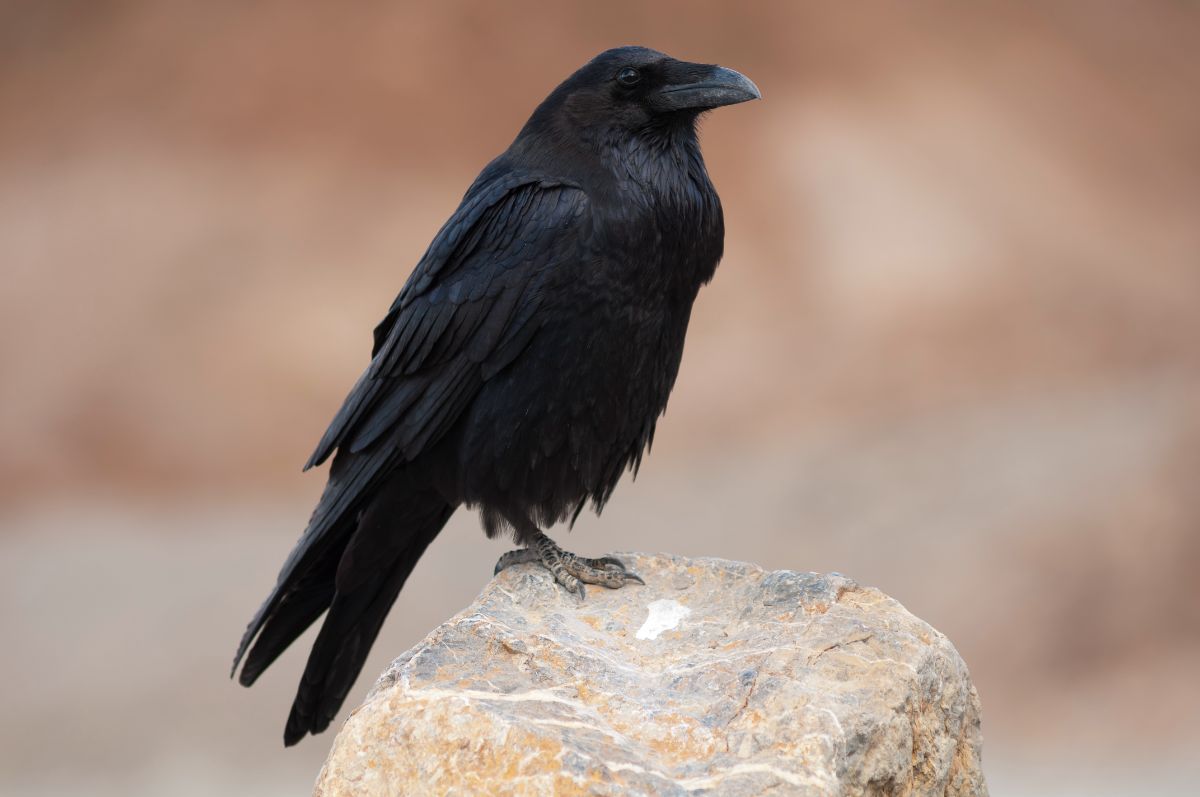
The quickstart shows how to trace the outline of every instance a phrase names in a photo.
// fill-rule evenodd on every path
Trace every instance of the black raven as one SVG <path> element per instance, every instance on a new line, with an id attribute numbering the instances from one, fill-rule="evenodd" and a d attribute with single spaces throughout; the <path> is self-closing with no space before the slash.
<path id="1" fill-rule="evenodd" d="M 695 122 L 704 111 L 761 97 L 753 82 L 729 68 L 680 61 L 641 46 L 605 51 L 574 73 L 539 105 L 509 148 L 482 171 L 423 256 L 374 334 L 372 361 L 349 394 L 305 468 L 321 464 L 336 451 L 325 490 L 303 534 L 240 642 L 233 669 L 246 657 L 238 681 L 249 687 L 288 645 L 327 610 L 286 724 L 285 745 L 327 728 L 357 676 L 388 611 L 425 549 L 460 505 L 479 508 L 488 538 L 507 530 L 523 548 L 503 556 L 496 571 L 515 562 L 540 562 L 568 590 L 584 596 L 583 582 L 614 588 L 639 579 L 614 558 L 584 559 L 565 552 L 540 529 L 576 516 L 589 501 L 599 513 L 626 468 L 636 471 L 676 379 L 691 309 L 699 288 L 711 279 L 723 251 L 723 212 L 700 153 Z"/>

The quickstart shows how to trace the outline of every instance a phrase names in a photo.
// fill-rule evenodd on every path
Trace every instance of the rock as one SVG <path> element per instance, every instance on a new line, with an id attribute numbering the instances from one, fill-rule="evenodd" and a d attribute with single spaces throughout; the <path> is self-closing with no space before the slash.
<path id="1" fill-rule="evenodd" d="M 721 560 L 621 554 L 647 582 L 613 591 L 591 586 L 583 603 L 558 587 L 544 570 L 525 564 L 504 572 L 468 607 L 394 662 L 340 731 L 317 783 L 315 795 L 517 794 L 684 795 L 986 795 L 982 771 L 979 702 L 965 665 L 948 639 L 886 595 L 839 575 L 763 570 L 753 565 Z"/>

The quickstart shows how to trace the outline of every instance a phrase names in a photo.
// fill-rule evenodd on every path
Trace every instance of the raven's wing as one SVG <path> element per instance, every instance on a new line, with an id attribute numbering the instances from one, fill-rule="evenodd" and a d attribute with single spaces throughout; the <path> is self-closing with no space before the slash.
<path id="1" fill-rule="evenodd" d="M 373 362 L 359 379 L 306 465 L 306 469 L 324 461 L 336 449 L 358 453 L 389 433 L 403 460 L 412 460 L 450 427 L 482 383 L 512 360 L 532 335 L 540 293 L 536 288 L 550 267 L 579 256 L 578 223 L 586 206 L 586 194 L 572 185 L 512 173 L 474 185 L 453 217 L 442 228 L 374 334 Z"/>
<path id="2" fill-rule="evenodd" d="M 328 575 L 320 569 L 339 559 L 328 555 L 343 546 L 356 525 L 356 514 L 375 487 L 395 466 L 418 456 L 451 427 L 483 383 L 517 357 L 537 330 L 541 286 L 552 268 L 581 258 L 580 222 L 588 202 L 582 190 L 566 183 L 510 172 L 490 176 L 486 170 L 435 238 L 376 331 L 371 363 L 349 394 L 305 468 L 318 465 L 337 450 L 327 484 L 306 529 L 283 566 L 276 585 L 247 628 L 234 660 L 235 669 L 253 639 L 285 601 L 300 602 L 295 622 L 279 631 L 289 641 L 327 608 L 331 594 Z M 242 672 L 241 681 L 248 686 L 286 644 Z"/>

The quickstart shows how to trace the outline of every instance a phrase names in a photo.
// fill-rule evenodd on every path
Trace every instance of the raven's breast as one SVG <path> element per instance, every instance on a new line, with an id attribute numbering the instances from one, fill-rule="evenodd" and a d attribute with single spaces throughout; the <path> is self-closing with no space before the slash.
<path id="1" fill-rule="evenodd" d="M 568 262 L 557 262 L 539 287 L 539 329 L 523 352 L 484 384 L 456 433 L 459 499 L 499 515 L 519 514 L 545 526 L 565 519 L 587 499 L 602 507 L 625 470 L 639 463 L 678 374 L 691 307 L 701 285 L 710 279 L 722 252 L 723 226 L 720 205 L 696 152 L 694 158 L 680 156 L 674 179 L 628 180 L 604 201 L 589 194 L 591 212 L 580 235 L 581 247 Z"/>
<path id="2" fill-rule="evenodd" d="M 628 302 L 619 297 L 573 297 L 573 301 L 543 308 L 546 320 L 523 353 L 510 366 L 486 382 L 467 413 L 458 446 L 461 499 L 465 502 L 525 513 L 543 525 L 562 520 L 587 498 L 603 504 L 626 468 L 638 460 L 665 405 L 679 367 L 691 301 L 684 306 L 670 306 L 669 296 L 653 301 Z"/>

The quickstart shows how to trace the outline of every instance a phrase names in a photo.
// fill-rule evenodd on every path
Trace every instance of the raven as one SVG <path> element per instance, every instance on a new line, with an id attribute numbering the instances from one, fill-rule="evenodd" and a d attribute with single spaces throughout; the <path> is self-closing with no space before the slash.
<path id="1" fill-rule="evenodd" d="M 584 582 L 614 588 L 640 580 L 615 558 L 585 559 L 560 549 L 540 529 L 577 516 L 589 500 L 598 514 L 625 470 L 637 470 L 676 379 L 692 305 L 700 287 L 712 278 L 723 250 L 723 213 L 700 152 L 695 125 L 701 112 L 761 97 L 751 80 L 725 67 L 679 61 L 649 48 L 623 47 L 605 51 L 575 72 L 539 105 L 508 149 L 483 169 L 417 265 L 375 332 L 371 363 L 352 389 L 304 469 L 334 457 L 327 484 L 303 534 L 284 564 L 274 588 L 249 624 L 235 655 L 233 673 L 245 657 L 239 681 L 247 687 L 309 626 L 328 611 L 310 654 L 284 733 L 285 746 L 326 729 L 345 699 L 388 612 L 425 549 L 460 505 L 479 509 L 487 537 L 508 531 L 522 548 L 502 556 L 495 571 L 517 562 L 540 562 L 564 588 L 584 597 Z"/>

